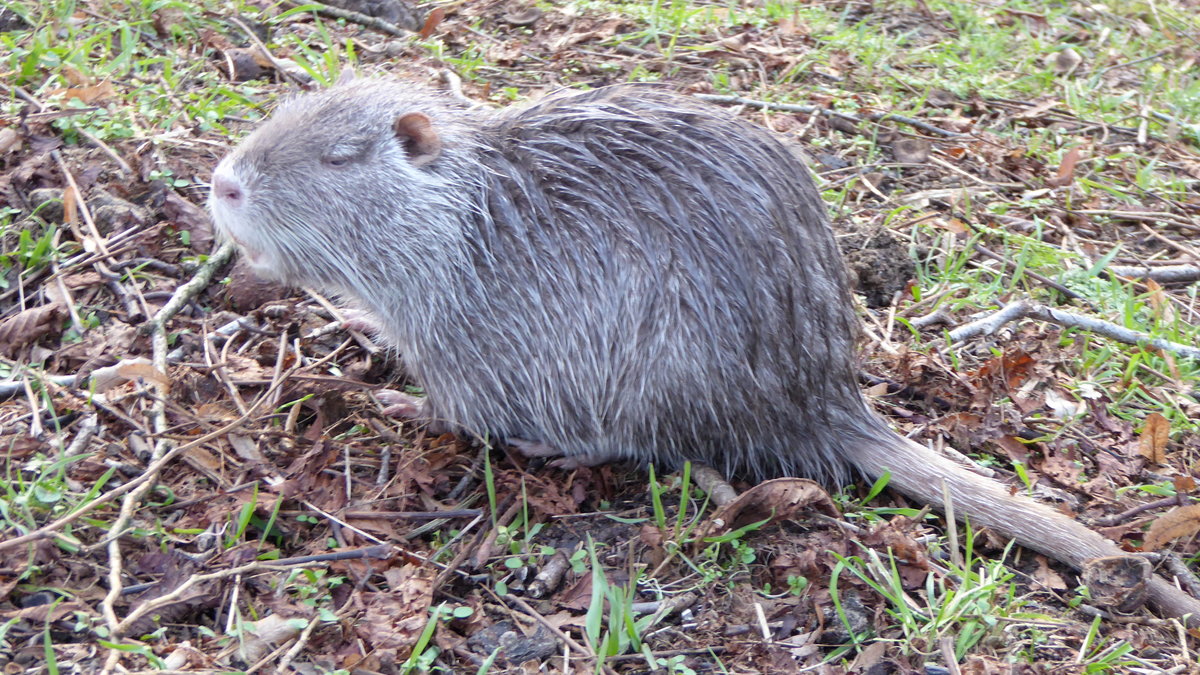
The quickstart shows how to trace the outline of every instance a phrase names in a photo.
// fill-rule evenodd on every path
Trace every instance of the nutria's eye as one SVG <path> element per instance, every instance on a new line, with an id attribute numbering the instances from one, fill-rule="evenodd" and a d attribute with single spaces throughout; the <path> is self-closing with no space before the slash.
<path id="1" fill-rule="evenodd" d="M 370 149 L 369 141 L 365 139 L 354 138 L 342 141 L 327 150 L 321 157 L 321 162 L 325 165 L 331 167 L 344 167 L 364 157 Z"/>
<path id="2" fill-rule="evenodd" d="M 322 164 L 329 167 L 343 167 L 351 163 L 356 155 L 342 152 L 335 152 L 324 155 L 321 159 Z"/>

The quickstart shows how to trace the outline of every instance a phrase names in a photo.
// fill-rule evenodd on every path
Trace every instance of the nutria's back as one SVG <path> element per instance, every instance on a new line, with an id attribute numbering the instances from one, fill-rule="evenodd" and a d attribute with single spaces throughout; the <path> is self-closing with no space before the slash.
<path id="1" fill-rule="evenodd" d="M 462 290 L 480 319 L 453 341 L 501 359 L 479 371 L 479 360 L 455 348 L 430 356 L 426 376 L 454 394 L 432 400 L 447 417 L 492 430 L 500 419 L 506 435 L 535 439 L 573 454 L 599 454 L 676 464 L 686 456 L 754 476 L 789 474 L 844 477 L 841 442 L 861 432 L 866 414 L 854 382 L 853 342 L 857 331 L 842 264 L 820 200 L 806 169 L 791 152 L 763 130 L 655 87 L 619 87 L 555 99 L 516 113 L 500 115 L 485 126 L 479 160 L 487 169 L 482 205 L 465 222 L 473 261 Z"/>

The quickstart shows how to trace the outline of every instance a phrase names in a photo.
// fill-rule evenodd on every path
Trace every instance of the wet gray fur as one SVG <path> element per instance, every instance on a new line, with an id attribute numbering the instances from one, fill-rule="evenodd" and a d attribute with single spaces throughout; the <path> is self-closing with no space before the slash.
<path id="1" fill-rule="evenodd" d="M 622 86 L 551 98 L 528 108 L 473 114 L 394 82 L 359 79 L 350 85 L 291 100 L 239 148 L 240 173 L 264 178 L 251 192 L 263 205 L 256 220 L 287 253 L 286 281 L 337 290 L 363 304 L 382 320 L 408 371 L 426 391 L 430 414 L 474 433 L 543 443 L 568 455 L 631 459 L 673 468 L 687 457 L 750 477 L 804 475 L 842 481 L 849 477 L 845 457 L 876 427 L 854 384 L 854 341 L 857 329 L 843 266 L 821 202 L 806 168 L 788 148 L 759 127 L 658 87 Z M 429 166 L 413 168 L 391 129 L 391 120 L 412 110 L 432 115 L 445 147 Z M 329 157 L 351 159 L 340 167 L 328 166 Z"/>

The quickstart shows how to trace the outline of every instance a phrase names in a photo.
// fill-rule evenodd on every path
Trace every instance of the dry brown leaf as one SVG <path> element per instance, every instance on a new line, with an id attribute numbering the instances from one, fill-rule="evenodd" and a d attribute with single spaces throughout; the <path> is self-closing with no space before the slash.
<path id="1" fill-rule="evenodd" d="M 154 382 L 167 388 L 170 384 L 169 376 L 156 368 L 148 359 L 142 358 L 124 360 L 117 365 L 117 373 L 129 380 L 140 378 Z"/>
<path id="2" fill-rule="evenodd" d="M 277 646 L 284 643 L 298 635 L 305 626 L 306 620 L 286 617 L 279 614 L 272 614 L 258 621 L 245 623 L 241 628 L 243 639 L 240 643 L 239 650 L 239 656 L 247 662 L 254 663 L 268 654 Z"/>
<path id="3" fill-rule="evenodd" d="M 1188 506 L 1178 507 L 1164 514 L 1155 520 L 1146 534 L 1142 550 L 1149 551 L 1158 550 L 1171 541 L 1195 534 L 1200 531 L 1200 503 Z"/>
<path id="4" fill-rule="evenodd" d="M 111 366 L 99 368 L 92 372 L 92 383 L 95 391 L 102 393 L 120 384 L 140 378 L 156 383 L 165 389 L 169 389 L 170 381 L 169 377 L 153 366 L 149 359 L 140 357 L 131 359 L 125 359 Z"/>
<path id="5" fill-rule="evenodd" d="M 583 574 L 576 581 L 559 593 L 556 599 L 556 604 L 564 609 L 580 611 L 587 609 L 591 605 L 592 583 L 592 574 Z"/>
<path id="6" fill-rule="evenodd" d="M 884 641 L 876 641 L 861 651 L 852 662 L 850 666 L 850 672 L 874 672 L 878 670 L 886 672 L 887 668 L 878 668 L 882 665 L 887 652 L 888 643 Z"/>
<path id="7" fill-rule="evenodd" d="M 59 621 L 64 617 L 74 613 L 88 610 L 86 603 L 78 602 L 63 602 L 49 604 L 37 605 L 30 607 L 0 612 L 0 620 L 12 621 L 14 622 L 18 620 L 39 623 Z"/>
<path id="8" fill-rule="evenodd" d="M 871 386 L 864 393 L 869 397 L 881 397 L 887 395 L 889 386 L 889 382 L 884 381 Z"/>
<path id="9" fill-rule="evenodd" d="M 957 218 L 951 218 L 944 221 L 940 219 L 934 220 L 934 225 L 955 234 L 965 234 L 970 230 L 963 221 Z"/>
<path id="10" fill-rule="evenodd" d="M 58 324 L 58 320 L 65 310 L 61 303 L 49 303 L 45 305 L 26 309 L 0 323 L 0 354 L 15 356 L 16 352 L 52 331 Z"/>
<path id="11" fill-rule="evenodd" d="M 716 536 L 755 522 L 766 520 L 772 523 L 792 517 L 805 510 L 811 509 L 836 517 L 841 515 L 826 491 L 814 481 L 797 478 L 779 478 L 760 483 L 737 497 L 734 501 L 716 510 L 708 523 L 704 526 L 701 538 Z"/>
<path id="12" fill-rule="evenodd" d="M 93 270 L 88 270 L 79 273 L 62 275 L 63 284 L 69 289 L 74 290 L 105 284 L 105 280 L 101 277 L 99 273 Z"/>
<path id="13" fill-rule="evenodd" d="M 586 616 L 581 614 L 575 614 L 565 611 L 561 611 L 554 614 L 544 616 L 545 620 L 550 624 L 558 628 L 576 628 L 583 629 L 586 623 Z"/>
<path id="14" fill-rule="evenodd" d="M 432 35 L 434 31 L 444 18 L 446 10 L 442 7 L 437 7 L 430 12 L 419 34 L 422 40 L 427 39 Z"/>
<path id="15" fill-rule="evenodd" d="M 193 250 L 199 252 L 207 252 L 211 250 L 214 236 L 211 222 L 205 210 L 173 191 L 166 191 L 161 209 L 162 214 L 172 225 L 177 230 L 187 230 L 190 234 L 190 245 Z"/>
<path id="16" fill-rule="evenodd" d="M 259 449 L 258 445 L 251 437 L 241 434 L 231 433 L 226 437 L 229 443 L 239 458 L 258 463 L 266 463 L 267 459 L 263 455 Z"/>
<path id="17" fill-rule="evenodd" d="M 1140 454 L 1152 462 L 1159 464 L 1166 463 L 1165 448 L 1169 437 L 1170 425 L 1164 416 L 1156 412 L 1150 414 L 1146 417 L 1145 424 L 1139 438 L 1139 448 Z"/>
<path id="18" fill-rule="evenodd" d="M 1037 567 L 1032 576 L 1035 580 L 1045 587 L 1054 590 L 1066 590 L 1068 587 L 1061 575 L 1050 567 L 1048 559 L 1044 556 L 1036 555 Z"/>
<path id="19" fill-rule="evenodd" d="M 63 222 L 72 225 L 78 222 L 78 194 L 74 187 L 68 186 L 63 192 L 62 200 L 63 202 Z"/>
<path id="20" fill-rule="evenodd" d="M 10 127 L 0 128 L 0 155 L 5 154 L 13 150 L 19 149 L 21 144 L 21 136 L 14 128 Z"/>
<path id="21" fill-rule="evenodd" d="M 660 548 L 665 538 L 661 529 L 657 526 L 651 523 L 644 523 L 640 530 L 639 537 L 640 541 L 645 545 L 652 548 Z"/>
<path id="22" fill-rule="evenodd" d="M 160 37 L 169 38 L 172 34 L 186 30 L 188 16 L 183 10 L 176 7 L 162 7 L 152 12 L 152 24 L 156 32 Z"/>
<path id="23" fill-rule="evenodd" d="M 67 99 L 75 99 L 80 101 L 85 104 L 91 104 L 112 97 L 117 93 L 115 88 L 111 82 L 107 80 L 98 84 L 89 86 L 53 89 L 49 94 L 64 94 Z"/>
<path id="24" fill-rule="evenodd" d="M 1031 447 L 1014 436 L 1010 435 L 1002 435 L 990 440 L 1002 449 L 1010 459 L 1029 465 L 1029 460 L 1031 452 Z"/>
<path id="25" fill-rule="evenodd" d="M 89 85 L 89 79 L 77 68 L 70 65 L 63 65 L 62 72 L 64 77 L 67 81 L 68 85 L 72 87 L 80 87 Z"/>
<path id="26" fill-rule="evenodd" d="M 1045 100 L 1038 104 L 1014 115 L 1014 119 L 1035 119 L 1039 118 L 1046 112 L 1060 104 L 1059 100 L 1053 99 Z"/>
<path id="27" fill-rule="evenodd" d="M 914 138 L 904 138 L 894 142 L 892 146 L 892 151 L 896 161 L 903 163 L 920 164 L 927 162 L 932 149 L 932 144 L 928 141 L 924 139 Z"/>
<path id="28" fill-rule="evenodd" d="M 354 624 L 354 632 L 371 648 L 377 649 L 401 659 L 406 658 L 429 620 L 429 612 L 433 598 L 433 570 L 409 564 L 401 568 L 390 568 L 383 573 L 388 585 L 387 592 L 361 593 L 360 600 L 364 608 L 362 619 Z"/>
<path id="29" fill-rule="evenodd" d="M 1185 494 L 1194 491 L 1196 488 L 1196 481 L 1190 476 L 1178 476 L 1174 478 L 1173 483 L 1176 492 Z"/>
<path id="30" fill-rule="evenodd" d="M 238 354 L 231 354 L 226 357 L 225 370 L 230 379 L 242 381 L 270 381 L 273 376 L 273 367 L 262 366 L 256 359 Z"/>
<path id="31" fill-rule="evenodd" d="M 216 473 L 222 469 L 226 464 L 222 456 L 215 454 L 203 447 L 193 447 L 187 451 L 187 460 L 197 466 L 210 472 Z"/>
<path id="32" fill-rule="evenodd" d="M 1075 146 L 1070 149 L 1064 157 L 1054 177 L 1047 180 L 1048 185 L 1060 187 L 1068 185 L 1072 182 L 1074 178 L 1075 168 L 1081 156 L 1080 146 Z"/>

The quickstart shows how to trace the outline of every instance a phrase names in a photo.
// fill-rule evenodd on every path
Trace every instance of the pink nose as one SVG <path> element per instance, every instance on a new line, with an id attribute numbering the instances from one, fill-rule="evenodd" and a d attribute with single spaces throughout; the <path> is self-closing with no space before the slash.
<path id="1" fill-rule="evenodd" d="M 212 183 L 212 191 L 216 199 L 235 205 L 241 202 L 244 196 L 244 191 L 237 179 L 223 173 L 214 175 Z"/>

